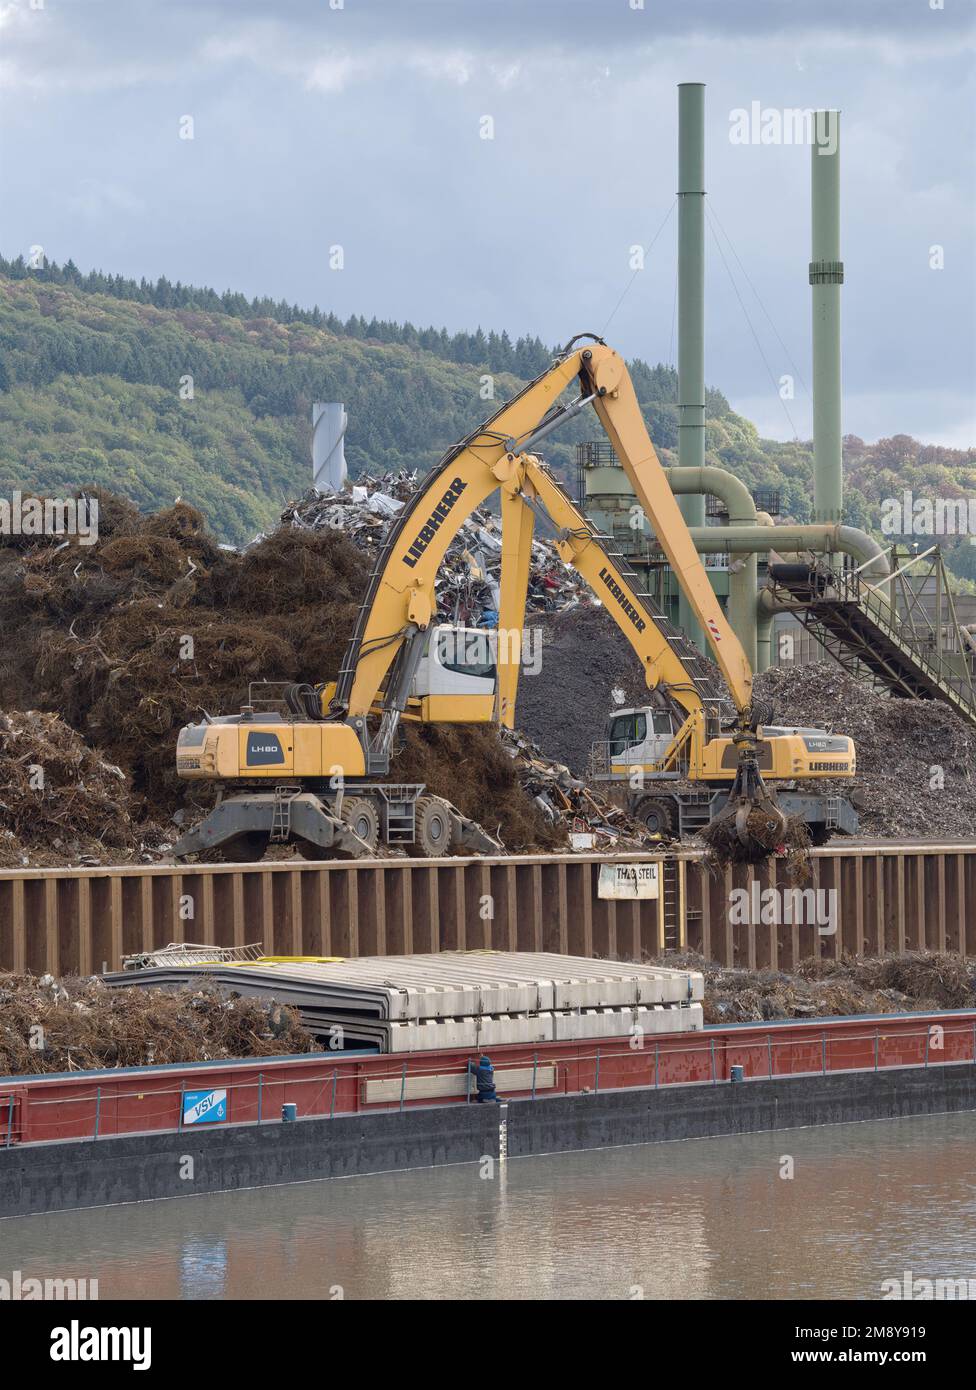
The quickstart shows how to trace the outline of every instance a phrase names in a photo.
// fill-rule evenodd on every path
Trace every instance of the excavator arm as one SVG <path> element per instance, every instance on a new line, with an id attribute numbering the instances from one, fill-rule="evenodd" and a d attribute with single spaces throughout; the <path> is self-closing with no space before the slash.
<path id="1" fill-rule="evenodd" d="M 624 361 L 600 340 L 578 348 L 575 339 L 551 367 L 444 457 L 398 516 L 373 573 L 334 687 L 292 687 L 287 698 L 294 721 L 263 717 L 249 704 L 238 714 L 183 728 L 176 748 L 179 775 L 275 784 L 270 792 L 255 791 L 222 800 L 207 818 L 184 835 L 173 850 L 180 855 L 228 845 L 241 857 L 262 853 L 269 840 L 296 838 L 312 858 L 337 846 L 344 852 L 368 851 L 376 842 L 382 819 L 386 840 L 407 838 L 434 855 L 450 843 L 454 821 L 460 835 L 496 843 L 447 804 L 414 788 L 373 782 L 388 775 L 394 733 L 407 704 L 436 608 L 435 579 L 449 545 L 465 520 L 497 490 L 501 494 L 502 550 L 495 715 L 501 723 L 513 724 L 535 515 L 541 513 L 555 529 L 559 554 L 589 582 L 635 650 L 651 688 L 661 684 L 686 715 L 674 745 L 712 749 L 721 726 L 731 726 L 737 767 L 727 810 L 709 824 L 720 854 L 760 858 L 778 843 L 786 821 L 765 790 L 759 772 L 750 672 L 743 648 L 723 615 L 647 433 Z M 707 638 L 722 678 L 655 606 L 572 503 L 533 452 L 537 442 L 592 403 Z M 561 398 L 575 380 L 579 392 L 565 405 Z M 379 703 L 378 728 L 369 719 Z"/>
<path id="2" fill-rule="evenodd" d="M 502 490 L 503 536 L 516 508 L 528 519 L 540 508 L 555 530 L 555 542 L 562 560 L 581 575 L 627 639 L 640 662 L 650 690 L 662 684 L 688 717 L 706 714 L 716 722 L 734 719 L 735 709 L 711 667 L 639 587 L 638 579 L 608 551 L 595 531 L 536 456 L 520 455 L 518 471 Z M 506 553 L 503 548 L 499 629 L 508 639 L 499 643 L 500 722 L 513 727 L 515 687 L 518 669 L 517 657 L 526 602 L 527 559 L 523 549 L 517 574 L 515 556 L 511 557 L 512 582 L 506 587 Z M 527 528 L 527 541 L 531 543 L 531 529 Z"/>
<path id="3" fill-rule="evenodd" d="M 602 342 L 571 350 L 445 457 L 399 516 L 370 584 L 329 707 L 329 715 L 364 721 L 385 682 L 384 708 L 392 712 L 405 700 L 420 637 L 436 613 L 435 578 L 449 544 L 465 520 L 497 490 L 502 493 L 503 539 L 500 628 L 521 629 L 533 523 L 523 504 L 537 498 L 563 533 L 564 559 L 578 566 L 613 612 L 614 597 L 600 573 L 607 561 L 585 521 L 529 452 L 535 442 L 592 403 L 618 454 L 638 500 L 702 626 L 740 717 L 747 723 L 751 702 L 751 674 L 744 650 L 722 613 L 646 429 L 624 359 Z M 689 686 L 687 673 L 662 635 L 648 632 L 647 643 L 655 647 L 653 658 L 640 651 L 644 666 L 675 687 Z M 510 722 L 514 707 L 515 661 L 501 662 L 500 695 L 503 721 Z M 580 395 L 567 405 L 559 406 L 560 396 L 575 378 L 580 383 Z"/>
<path id="4" fill-rule="evenodd" d="M 435 578 L 448 546 L 466 518 L 498 489 L 502 495 L 503 535 L 500 629 L 521 629 L 533 525 L 517 503 L 540 501 L 560 529 L 564 557 L 583 573 L 636 646 L 652 686 L 662 679 L 687 712 L 685 738 L 695 720 L 705 721 L 701 691 L 670 636 L 657 622 L 644 625 L 629 585 L 613 569 L 589 527 L 531 453 L 536 443 L 592 403 L 641 506 L 706 637 L 734 704 L 738 763 L 725 820 L 742 846 L 763 853 L 780 841 L 786 822 L 764 787 L 758 766 L 756 725 L 752 708 L 752 675 L 743 647 L 724 616 L 649 437 L 626 365 L 620 355 L 598 338 L 581 348 L 575 338 L 553 365 L 444 458 L 399 517 L 373 575 L 327 713 L 354 726 L 365 751 L 367 770 L 387 764 L 397 722 L 405 707 L 427 629 L 436 613 Z M 509 645 L 499 664 L 499 717 L 506 723 L 513 721 L 519 658 Z M 366 721 L 382 687 L 382 715 L 377 733 L 371 738 Z M 575 378 L 579 394 L 565 406 L 559 400 Z M 716 822 L 716 844 L 726 835 L 726 826 Z"/>

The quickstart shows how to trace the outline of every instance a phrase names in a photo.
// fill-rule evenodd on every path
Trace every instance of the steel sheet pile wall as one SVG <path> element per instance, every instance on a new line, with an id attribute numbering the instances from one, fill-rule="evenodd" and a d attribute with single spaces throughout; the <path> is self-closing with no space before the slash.
<path id="1" fill-rule="evenodd" d="M 806 914 L 798 921 L 787 920 L 790 888 L 782 861 L 773 860 L 755 870 L 738 867 L 719 875 L 707 875 L 699 865 L 689 865 L 683 917 L 688 945 L 723 964 L 754 968 L 792 969 L 800 960 L 819 954 L 822 958 L 926 950 L 976 956 L 976 845 L 914 843 L 902 846 L 856 846 L 818 851 L 814 853 Z"/>
<path id="2" fill-rule="evenodd" d="M 666 946 L 687 946 L 723 963 L 790 968 L 806 956 L 925 948 L 976 954 L 976 848 L 975 844 L 829 848 L 815 853 L 812 888 L 836 894 L 836 932 L 820 933 L 812 922 L 764 925 L 762 919 L 736 925 L 730 907 L 733 890 L 751 887 L 745 869 L 713 877 L 689 854 L 661 864 L 661 898 L 626 901 L 598 897 L 598 856 L 533 856 L 490 859 L 404 860 L 330 865 L 172 866 L 4 871 L 0 876 L 0 969 L 68 974 L 120 968 L 123 955 L 183 940 L 229 945 L 262 942 L 267 953 L 354 956 L 493 947 L 627 958 L 655 955 Z M 759 870 L 756 889 L 786 889 L 780 863 Z M 642 856 L 623 856 L 616 861 L 642 862 Z"/>

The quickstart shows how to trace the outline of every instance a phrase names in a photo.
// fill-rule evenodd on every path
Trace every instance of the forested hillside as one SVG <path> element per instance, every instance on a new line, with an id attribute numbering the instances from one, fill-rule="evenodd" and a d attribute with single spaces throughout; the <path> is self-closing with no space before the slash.
<path id="1" fill-rule="evenodd" d="M 350 414 L 346 453 L 352 473 L 430 467 L 447 447 L 477 425 L 550 360 L 551 350 L 536 339 L 511 340 L 505 332 L 458 333 L 353 317 L 343 323 L 327 312 L 161 281 L 151 284 L 49 264 L 39 271 L 0 258 L 0 496 L 25 487 L 56 493 L 93 484 L 124 492 L 145 509 L 166 506 L 179 496 L 199 507 L 222 538 L 240 543 L 274 522 L 282 504 L 309 484 L 310 407 L 315 400 L 344 400 Z M 976 453 L 926 446 L 902 435 L 868 446 L 852 435 L 846 441 L 848 520 L 877 531 L 880 501 L 907 488 L 931 496 L 959 496 L 976 488 Z M 751 423 L 734 413 L 720 391 L 707 393 L 707 460 L 732 469 L 750 485 L 780 488 L 785 515 L 808 520 L 812 496 L 810 444 L 762 440 Z M 630 367 L 651 434 L 665 462 L 673 462 L 677 443 L 676 375 L 672 367 L 635 361 Z M 598 435 L 595 419 L 582 417 L 546 443 L 546 456 L 566 478 L 572 475 L 575 442 Z M 484 399 L 485 378 L 491 377 L 495 400 Z M 973 556 L 966 552 L 957 564 L 970 567 Z"/>

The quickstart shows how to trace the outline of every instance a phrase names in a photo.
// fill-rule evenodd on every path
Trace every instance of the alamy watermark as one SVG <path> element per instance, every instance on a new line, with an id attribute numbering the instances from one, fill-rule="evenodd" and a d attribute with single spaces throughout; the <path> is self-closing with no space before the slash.
<path id="1" fill-rule="evenodd" d="M 82 546 L 91 546 L 98 541 L 99 505 L 97 499 L 85 497 L 69 498 L 26 496 L 19 490 L 14 490 L 10 497 L 0 497 L 0 535 L 32 537 L 75 537 Z"/>
<path id="2" fill-rule="evenodd" d="M 754 879 L 749 888 L 733 889 L 729 896 L 728 923 L 733 926 L 761 925 L 765 926 L 796 925 L 816 926 L 818 935 L 836 935 L 838 920 L 837 889 L 763 888 Z"/>
<path id="3" fill-rule="evenodd" d="M 537 675 L 541 672 L 543 647 L 541 628 L 466 628 L 442 627 L 438 631 L 433 657 L 437 664 L 450 669 L 467 668 L 473 673 L 477 673 L 479 667 L 487 667 L 496 663 L 520 665 L 523 675 Z"/>
<path id="4" fill-rule="evenodd" d="M 55 1361 L 84 1362 L 131 1362 L 133 1371 L 149 1370 L 152 1363 L 151 1347 L 152 1333 L 150 1327 L 87 1326 L 74 1319 L 66 1326 L 55 1327 L 51 1333 L 50 1360 Z"/>
<path id="5" fill-rule="evenodd" d="M 976 1277 L 916 1277 L 911 1270 L 905 1270 L 900 1278 L 886 1278 L 881 1283 L 881 1296 L 883 1300 L 933 1301 L 961 1301 L 976 1300 Z"/>
<path id="6" fill-rule="evenodd" d="M 971 544 L 976 544 L 976 497 L 935 498 L 927 496 L 916 496 L 912 490 L 906 488 L 899 497 L 884 498 L 881 503 L 881 530 L 887 536 L 968 536 Z"/>
<path id="7" fill-rule="evenodd" d="M 49 1277 L 35 1277 L 26 1275 L 20 1270 L 13 1270 L 9 1278 L 0 1277 L 0 1301 L 94 1301 L 98 1299 L 98 1279 L 70 1277 L 57 1278 Z"/>
<path id="8" fill-rule="evenodd" d="M 838 112 L 827 110 L 816 111 L 811 108 L 788 108 L 764 107 L 759 100 L 753 100 L 748 108 L 735 108 L 729 112 L 729 142 L 738 145 L 816 145 L 821 155 L 834 155 L 838 147 Z"/>

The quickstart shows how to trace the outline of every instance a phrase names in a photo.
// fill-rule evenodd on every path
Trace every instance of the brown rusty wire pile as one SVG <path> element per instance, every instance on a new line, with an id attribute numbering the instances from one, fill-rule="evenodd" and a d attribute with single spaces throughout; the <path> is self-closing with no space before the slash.
<path id="1" fill-rule="evenodd" d="M 758 864 L 768 858 L 770 852 L 759 839 L 744 845 L 737 832 L 733 816 L 719 816 L 698 833 L 707 848 L 702 859 L 710 871 L 716 875 L 732 864 Z M 772 852 L 784 863 L 787 879 L 792 884 L 799 885 L 807 882 L 810 876 L 810 857 L 811 837 L 806 823 L 799 816 L 788 816 L 784 828 Z M 747 836 L 752 829 L 762 835 L 764 815 L 757 807 L 746 820 Z"/>
<path id="2" fill-rule="evenodd" d="M 976 1003 L 976 962 L 952 955 L 929 953 L 912 953 L 867 959 L 845 956 L 838 960 L 807 960 L 794 972 L 729 968 L 706 960 L 696 953 L 664 953 L 661 964 L 690 967 L 705 973 L 704 1019 L 706 1023 L 753 1022 L 782 1018 L 826 1017 L 872 1013 L 923 1012 L 937 1009 L 972 1008 Z"/>
<path id="3" fill-rule="evenodd" d="M 128 791 L 125 776 L 119 768 L 105 761 L 55 714 L 27 711 L 0 715 L 0 865 L 13 868 L 24 863 L 26 845 L 39 845 L 53 863 L 98 856 L 105 851 L 128 851 L 152 838 L 149 827 L 137 834 L 128 809 Z"/>
<path id="4" fill-rule="evenodd" d="M 308 534 L 283 529 L 239 555 L 222 550 L 207 534 L 201 516 L 181 503 L 168 512 L 145 517 L 123 506 L 109 513 L 109 529 L 96 546 L 56 551 L 42 542 L 13 562 L 0 549 L 0 619 L 5 601 L 27 606 L 28 616 L 20 642 L 29 649 L 0 672 L 0 686 L 7 709 L 16 698 L 18 673 L 33 672 L 29 702 L 59 709 L 67 721 L 131 774 L 136 817 L 168 815 L 185 802 L 186 788 L 175 776 L 175 739 L 181 724 L 208 713 L 235 711 L 247 698 L 250 681 L 316 681 L 335 672 L 368 576 L 363 558 L 338 533 Z"/>
<path id="5" fill-rule="evenodd" d="M 246 700 L 251 680 L 318 681 L 335 673 L 368 577 L 368 566 L 358 551 L 338 533 L 306 534 L 285 528 L 239 554 L 222 549 L 207 533 L 201 515 L 181 502 L 163 513 L 145 516 L 124 500 L 100 493 L 99 540 L 93 546 L 58 545 L 46 539 L 0 546 L 0 618 L 6 641 L 0 657 L 0 709 L 56 711 L 108 763 L 119 766 L 130 780 L 126 809 L 134 822 L 167 820 L 177 808 L 210 799 L 210 788 L 188 791 L 175 775 L 175 741 L 181 724 L 206 713 L 233 712 Z M 38 819 L 34 836 L 25 828 L 33 863 L 43 847 L 44 822 Z"/>
<path id="6" fill-rule="evenodd" d="M 269 1000 L 239 997 L 223 998 L 213 989 L 197 987 L 179 990 L 110 989 L 95 977 L 54 980 L 51 976 L 0 975 L 0 1075 L 30 1074 L 313 1052 L 322 1050 L 300 1024 L 293 1011 Z"/>
<path id="7" fill-rule="evenodd" d="M 22 818 L 10 863 L 122 861 L 175 837 L 174 812 L 192 818 L 213 800 L 212 784 L 180 781 L 175 772 L 175 743 L 180 726 L 205 714 L 234 712 L 248 699 L 250 681 L 317 683 L 335 677 L 370 575 L 370 544 L 355 545 L 341 526 L 299 523 L 297 515 L 241 553 L 221 549 L 209 536 L 200 513 L 181 503 L 159 514 L 143 515 L 126 500 L 99 492 L 99 541 L 91 546 L 0 540 L 0 621 L 8 640 L 0 658 L 0 709 L 56 711 L 95 760 L 120 767 L 128 780 L 114 787 L 121 811 L 129 817 L 129 838 L 114 836 L 115 817 L 97 842 L 54 845 L 44 818 Z M 490 828 L 513 850 L 558 847 L 566 840 L 524 790 L 492 728 L 463 726 L 421 727 L 410 724 L 390 772 L 404 781 L 421 781 Z M 395 495 L 404 491 L 410 477 L 388 484 Z"/>

